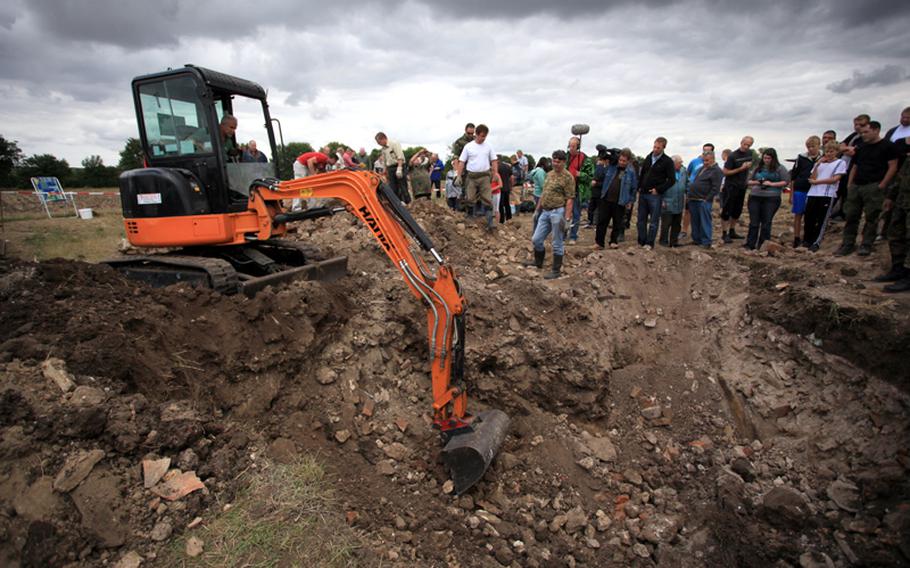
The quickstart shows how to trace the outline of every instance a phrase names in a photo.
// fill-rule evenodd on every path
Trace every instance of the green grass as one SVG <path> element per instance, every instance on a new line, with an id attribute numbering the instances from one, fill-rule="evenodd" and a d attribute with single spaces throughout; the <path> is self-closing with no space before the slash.
<path id="1" fill-rule="evenodd" d="M 102 210 L 93 219 L 83 220 L 73 216 L 50 218 L 24 215 L 13 218 L 5 217 L 0 239 L 10 241 L 6 251 L 8 255 L 26 260 L 58 258 L 75 259 L 94 262 L 117 255 L 117 246 L 124 234 L 122 216 L 118 210 Z"/>
<path id="2" fill-rule="evenodd" d="M 156 565 L 195 568 L 347 567 L 357 565 L 355 553 L 359 545 L 358 536 L 345 523 L 323 468 L 315 458 L 306 455 L 297 462 L 289 465 L 268 464 L 250 478 L 248 487 L 241 491 L 230 510 L 222 513 L 199 528 L 190 531 L 172 543 L 160 557 Z M 204 553 L 194 559 L 185 554 L 186 539 L 194 535 L 204 541 Z"/>

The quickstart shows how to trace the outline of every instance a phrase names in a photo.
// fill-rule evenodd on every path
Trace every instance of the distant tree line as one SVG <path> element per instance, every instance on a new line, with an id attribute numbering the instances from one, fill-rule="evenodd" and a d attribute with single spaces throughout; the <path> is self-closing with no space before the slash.
<path id="1" fill-rule="evenodd" d="M 46 176 L 58 177 L 65 188 L 76 188 L 83 187 L 96 188 L 117 187 L 119 175 L 124 171 L 143 167 L 143 154 L 140 142 L 137 138 L 128 138 L 119 154 L 119 163 L 115 166 L 105 165 L 101 157 L 97 155 L 89 155 L 81 161 L 81 167 L 71 166 L 67 161 L 50 154 L 37 154 L 26 156 L 15 140 L 8 140 L 0 134 L 0 188 L 12 188 L 31 189 L 31 177 Z M 283 147 L 278 147 L 276 159 L 279 175 L 284 178 L 291 177 L 293 161 L 300 155 L 314 150 L 313 146 L 306 142 L 289 142 Z M 340 148 L 357 148 L 339 141 L 331 141 L 319 148 L 327 148 L 333 153 Z M 408 161 L 422 146 L 415 146 L 402 149 Z M 373 163 L 380 157 L 380 149 L 374 147 L 370 152 L 370 158 Z M 445 161 L 447 169 L 450 162 Z"/>

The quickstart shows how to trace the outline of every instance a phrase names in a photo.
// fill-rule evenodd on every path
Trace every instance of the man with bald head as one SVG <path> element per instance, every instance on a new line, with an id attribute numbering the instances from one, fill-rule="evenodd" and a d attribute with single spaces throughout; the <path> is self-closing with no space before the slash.
<path id="1" fill-rule="evenodd" d="M 248 143 L 246 148 L 243 153 L 241 160 L 243 162 L 250 162 L 267 163 L 268 159 L 264 153 L 259 151 L 255 140 L 250 140 Z"/>
<path id="2" fill-rule="evenodd" d="M 748 174 L 752 165 L 753 155 L 751 150 L 754 140 L 751 136 L 744 136 L 741 141 L 739 148 L 731 152 L 725 163 L 722 170 L 725 177 L 724 186 L 725 195 L 721 212 L 722 228 L 722 239 L 724 244 L 731 244 L 733 239 L 739 239 L 744 238 L 735 232 L 735 227 L 742 213 L 746 191 Z"/>

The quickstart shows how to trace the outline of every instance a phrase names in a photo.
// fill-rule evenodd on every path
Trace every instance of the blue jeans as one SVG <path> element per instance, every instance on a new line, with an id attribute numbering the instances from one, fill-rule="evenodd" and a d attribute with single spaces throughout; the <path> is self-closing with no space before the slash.
<path id="1" fill-rule="evenodd" d="M 772 229 L 772 222 L 775 215 L 781 204 L 781 198 L 779 195 L 775 196 L 750 196 L 747 203 L 750 219 L 748 233 L 745 247 L 752 249 L 759 249 L 764 241 L 770 240 Z"/>
<path id="2" fill-rule="evenodd" d="M 553 240 L 552 244 L 553 254 L 561 256 L 564 254 L 564 245 L 565 207 L 548 210 L 541 210 L 540 214 L 532 239 L 533 246 L 536 251 L 543 251 L 545 248 L 545 241 L 550 232 L 553 231 Z"/>
<path id="3" fill-rule="evenodd" d="M 648 194 L 641 194 L 639 198 L 639 204 L 637 221 L 638 235 L 638 244 L 654 246 L 658 230 L 661 212 L 662 202 L 662 196 L 659 194 L 654 195 Z"/>
<path id="4" fill-rule="evenodd" d="M 573 206 L 572 219 L 573 225 L 570 231 L 569 239 L 574 241 L 577 240 L 581 216 L 581 204 L 576 192 L 576 197 L 573 201 Z"/>
<path id="5" fill-rule="evenodd" d="M 703 246 L 710 246 L 712 239 L 712 219 L 711 217 L 712 201 L 700 201 L 690 200 L 688 204 L 691 220 L 691 236 L 694 243 Z"/>

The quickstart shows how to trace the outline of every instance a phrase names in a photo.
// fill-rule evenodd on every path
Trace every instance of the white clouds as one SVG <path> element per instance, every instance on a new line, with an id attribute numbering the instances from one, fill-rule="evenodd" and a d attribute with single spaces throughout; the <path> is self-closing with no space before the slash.
<path id="1" fill-rule="evenodd" d="M 734 146 L 744 133 L 753 133 L 759 146 L 776 146 L 784 157 L 798 152 L 806 136 L 832 127 L 845 132 L 853 115 L 866 110 L 887 125 L 905 105 L 892 69 L 904 70 L 910 17 L 883 4 L 875 14 L 857 12 L 850 2 L 768 3 L 759 10 L 752 2 L 618 2 L 607 8 L 593 0 L 558 6 L 549 2 L 475 2 L 466 19 L 463 4 L 409 2 L 341 4 L 324 3 L 213 1 L 148 3 L 108 0 L 63 3 L 40 0 L 26 4 L 14 0 L 0 8 L 1 135 L 18 140 L 25 153 L 53 153 L 75 163 L 94 153 L 113 163 L 125 139 L 137 132 L 129 90 L 131 77 L 190 62 L 256 81 L 269 91 L 272 113 L 282 121 L 286 141 L 305 140 L 317 145 L 333 139 L 371 148 L 373 134 L 380 129 L 407 145 L 424 145 L 442 153 L 467 121 L 489 123 L 493 146 L 505 154 L 519 147 L 536 156 L 565 145 L 572 123 L 585 122 L 592 126 L 585 150 L 600 142 L 646 154 L 655 136 L 670 138 L 669 150 L 689 158 L 708 139 L 719 147 Z M 854 68 L 860 74 L 843 79 Z"/>

